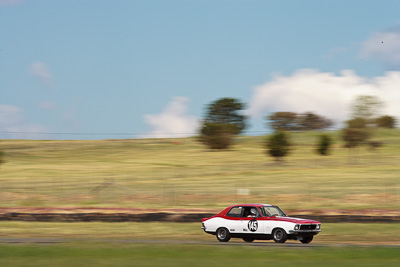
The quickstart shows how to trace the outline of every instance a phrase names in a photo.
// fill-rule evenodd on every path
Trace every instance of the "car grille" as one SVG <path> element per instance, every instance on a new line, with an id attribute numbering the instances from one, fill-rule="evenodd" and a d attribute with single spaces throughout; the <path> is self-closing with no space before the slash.
<path id="1" fill-rule="evenodd" d="M 302 225 L 300 226 L 300 230 L 314 230 L 316 229 L 316 225 L 314 224 L 310 225 Z"/>

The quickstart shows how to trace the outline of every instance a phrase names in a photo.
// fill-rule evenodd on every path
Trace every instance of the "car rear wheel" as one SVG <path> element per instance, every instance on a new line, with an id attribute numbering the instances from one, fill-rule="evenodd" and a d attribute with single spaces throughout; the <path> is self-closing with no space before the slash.
<path id="1" fill-rule="evenodd" d="M 254 240 L 254 238 L 244 238 L 242 239 L 246 242 L 253 242 Z"/>
<path id="2" fill-rule="evenodd" d="M 287 235 L 285 231 L 286 230 L 280 229 L 282 228 L 278 228 L 273 231 L 273 238 L 276 243 L 285 243 L 287 239 Z"/>
<path id="3" fill-rule="evenodd" d="M 310 243 L 313 239 L 313 238 L 312 234 L 311 236 L 307 236 L 303 237 L 300 241 L 301 243 L 306 244 Z"/>
<path id="4" fill-rule="evenodd" d="M 216 233 L 216 238 L 217 236 L 218 241 L 223 242 L 227 242 L 229 241 L 231 237 L 229 231 L 225 228 L 219 228 Z"/>

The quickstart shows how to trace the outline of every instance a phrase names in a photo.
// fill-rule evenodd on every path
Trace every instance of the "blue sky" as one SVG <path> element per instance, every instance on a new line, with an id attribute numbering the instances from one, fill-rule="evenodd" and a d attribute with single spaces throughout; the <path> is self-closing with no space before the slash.
<path id="1" fill-rule="evenodd" d="M 353 99 L 360 94 L 376 95 L 386 104 L 383 113 L 399 117 L 400 85 L 400 1 L 306 1 L 172 0 L 0 0 L 0 138 L 67 139 L 87 139 L 189 136 L 195 134 L 206 105 L 220 97 L 235 97 L 246 103 L 250 125 L 246 134 L 258 135 L 268 132 L 263 117 L 277 111 L 314 112 L 335 120 L 338 124 L 348 118 L 348 107 Z"/>

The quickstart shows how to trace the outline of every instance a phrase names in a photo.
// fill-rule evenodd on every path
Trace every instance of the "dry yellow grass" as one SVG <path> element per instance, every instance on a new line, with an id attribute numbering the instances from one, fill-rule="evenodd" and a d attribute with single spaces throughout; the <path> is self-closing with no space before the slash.
<path id="1" fill-rule="evenodd" d="M 284 209 L 399 209 L 400 175 L 400 130 L 381 130 L 375 134 L 377 140 L 384 141 L 384 147 L 374 151 L 363 148 L 347 151 L 340 141 L 339 132 L 331 133 L 336 138 L 331 156 L 321 157 L 314 153 L 318 133 L 297 133 L 291 135 L 292 151 L 283 163 L 277 163 L 266 155 L 263 143 L 265 137 L 239 137 L 232 149 L 225 151 L 209 151 L 193 138 L 179 139 L 158 139 L 66 141 L 1 140 L 0 147 L 6 154 L 6 163 L 0 167 L 0 206 L 7 207 L 69 206 L 90 207 L 146 207 L 169 208 L 173 207 L 218 209 L 237 202 L 257 202 L 278 204 Z"/>

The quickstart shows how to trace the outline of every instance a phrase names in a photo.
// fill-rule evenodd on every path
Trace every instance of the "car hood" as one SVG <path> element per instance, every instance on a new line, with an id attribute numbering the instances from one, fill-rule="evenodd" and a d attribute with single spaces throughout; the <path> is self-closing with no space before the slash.
<path id="1" fill-rule="evenodd" d="M 273 217 L 272 220 L 281 221 L 289 222 L 299 224 L 320 224 L 320 222 L 314 220 L 298 218 L 290 217 Z"/>

